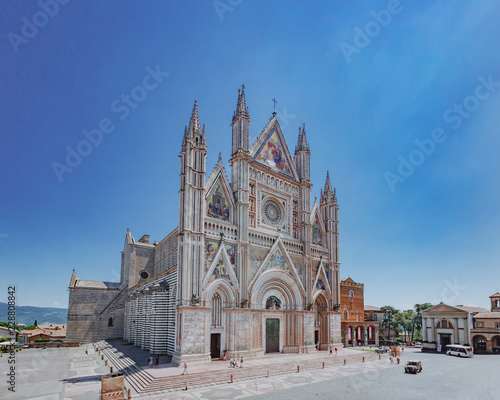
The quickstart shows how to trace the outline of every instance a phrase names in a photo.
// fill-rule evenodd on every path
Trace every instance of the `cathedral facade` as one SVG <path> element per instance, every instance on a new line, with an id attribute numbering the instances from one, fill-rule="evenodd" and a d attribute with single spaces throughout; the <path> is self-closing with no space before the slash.
<path id="1" fill-rule="evenodd" d="M 318 201 L 311 202 L 310 150 L 304 125 L 300 128 L 293 158 L 289 151 L 275 112 L 253 145 L 249 145 L 250 118 L 243 87 L 238 92 L 237 106 L 232 118 L 232 147 L 229 175 L 220 156 L 211 172 L 206 171 L 207 139 L 204 126 L 200 125 L 196 100 L 189 123 L 184 130 L 180 158 L 179 225 L 160 242 L 150 243 L 148 234 L 136 241 L 128 230 L 122 255 L 120 283 L 80 281 L 74 271 L 71 277 L 67 332 L 67 340 L 83 342 L 109 338 L 122 338 L 155 354 L 171 354 L 175 363 L 209 361 L 226 355 L 251 357 L 268 353 L 313 351 L 318 344 L 323 347 L 341 344 L 338 208 L 336 194 L 332 187 L 328 173 Z"/>

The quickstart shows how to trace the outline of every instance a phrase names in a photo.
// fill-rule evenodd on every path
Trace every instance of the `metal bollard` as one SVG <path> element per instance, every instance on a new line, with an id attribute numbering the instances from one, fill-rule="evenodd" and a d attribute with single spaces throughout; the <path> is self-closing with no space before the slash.
<path id="1" fill-rule="evenodd" d="M 379 353 L 379 360 L 381 360 L 381 355 Z"/>
<path id="2" fill-rule="evenodd" d="M 109 361 L 105 360 L 105 366 L 108 366 L 108 362 Z"/>
<path id="3" fill-rule="evenodd" d="M 344 359 L 344 365 L 346 365 L 346 359 Z"/>
<path id="4" fill-rule="evenodd" d="M 271 376 L 270 375 L 269 370 L 267 370 L 267 377 Z"/>
<path id="5" fill-rule="evenodd" d="M 322 368 L 324 369 L 325 367 L 325 363 L 323 361 L 322 365 L 323 364 Z"/>
<path id="6" fill-rule="evenodd" d="M 365 360 L 365 357 L 363 355 L 363 359 L 362 361 L 364 364 Z"/>
<path id="7" fill-rule="evenodd" d="M 184 390 L 188 391 L 189 389 L 188 383 L 188 379 L 186 379 L 186 389 Z"/>
<path id="8" fill-rule="evenodd" d="M 298 364 L 297 369 L 297 373 L 301 372 L 300 371 L 300 368 Z"/>
<path id="9" fill-rule="evenodd" d="M 128 399 L 131 399 L 131 390 L 129 387 L 128 392 Z"/>
<path id="10" fill-rule="evenodd" d="M 110 373 L 113 373 L 113 366 L 110 366 Z"/>
<path id="11" fill-rule="evenodd" d="M 234 383 L 233 376 L 233 374 L 231 374 L 231 376 L 230 383 Z"/>

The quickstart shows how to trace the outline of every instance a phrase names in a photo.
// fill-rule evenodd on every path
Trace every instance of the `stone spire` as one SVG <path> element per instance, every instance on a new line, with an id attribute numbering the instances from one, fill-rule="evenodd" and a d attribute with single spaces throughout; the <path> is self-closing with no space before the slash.
<path id="1" fill-rule="evenodd" d="M 200 125 L 198 113 L 197 100 L 195 100 L 193 109 L 189 125 L 188 132 L 189 136 L 192 137 L 200 134 Z"/>
<path id="2" fill-rule="evenodd" d="M 236 110 L 233 115 L 233 122 L 241 116 L 247 118 L 249 118 L 249 113 L 247 105 L 246 107 L 246 102 L 244 88 L 245 90 L 245 85 L 242 85 L 242 90 L 238 89 L 238 98 L 237 103 Z"/>
<path id="3" fill-rule="evenodd" d="M 297 153 L 301 151 L 308 151 L 310 150 L 309 145 L 307 141 L 305 126 L 305 123 L 303 123 L 303 127 L 299 127 L 299 132 L 297 144 L 295 148 L 295 153 Z"/>
<path id="4" fill-rule="evenodd" d="M 329 171 L 327 171 L 326 181 L 322 198 L 323 201 L 331 200 L 335 200 L 335 195 L 332 189 L 332 187 L 329 175 Z"/>

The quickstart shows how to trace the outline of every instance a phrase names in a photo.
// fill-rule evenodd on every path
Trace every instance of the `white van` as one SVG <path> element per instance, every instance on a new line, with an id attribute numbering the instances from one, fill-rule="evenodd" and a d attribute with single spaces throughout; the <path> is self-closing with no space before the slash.
<path id="1" fill-rule="evenodd" d="M 453 355 L 461 357 L 473 357 L 473 349 L 471 346 L 455 345 L 447 345 L 446 348 L 446 354 L 449 355 Z"/>

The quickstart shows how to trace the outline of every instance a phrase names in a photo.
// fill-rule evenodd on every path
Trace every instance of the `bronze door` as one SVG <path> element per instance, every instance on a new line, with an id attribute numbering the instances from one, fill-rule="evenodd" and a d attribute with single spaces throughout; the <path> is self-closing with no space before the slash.
<path id="1" fill-rule="evenodd" d="M 220 350 L 221 334 L 217 333 L 213 334 L 211 334 L 211 358 L 214 359 L 219 359 L 220 357 Z"/>
<path id="2" fill-rule="evenodd" d="M 279 319 L 266 319 L 266 353 L 277 353 L 280 351 L 279 334 Z"/>

